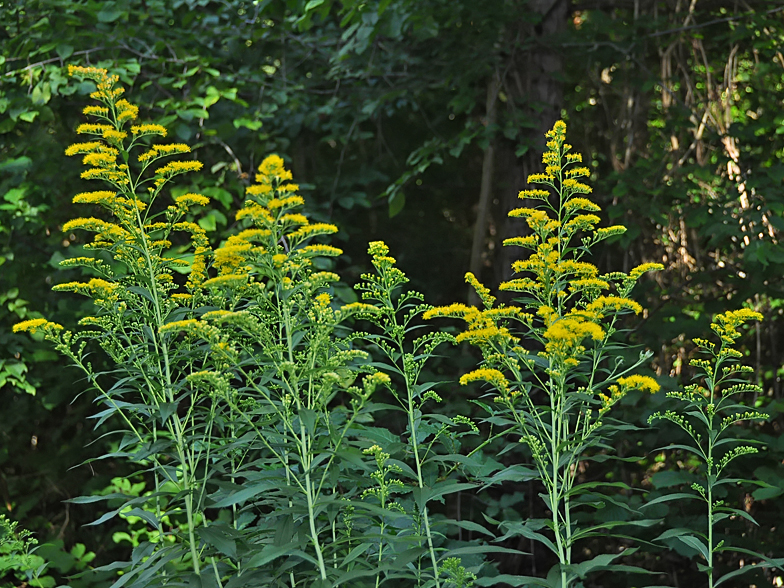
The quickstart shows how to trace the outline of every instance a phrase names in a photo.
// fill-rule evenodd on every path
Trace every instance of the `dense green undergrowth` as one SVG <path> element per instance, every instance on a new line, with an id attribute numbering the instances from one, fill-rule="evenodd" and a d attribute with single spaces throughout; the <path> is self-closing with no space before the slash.
<path id="1" fill-rule="evenodd" d="M 731 473 L 734 459 L 760 450 L 742 432 L 769 417 L 749 407 L 742 394 L 754 391 L 737 345 L 743 323 L 763 318 L 751 309 L 727 310 L 713 320 L 714 340 L 695 341 L 710 359 L 692 359 L 703 380 L 666 394 L 673 403 L 651 417 L 679 426 L 689 442 L 635 450 L 689 453 L 692 492 L 645 498 L 626 481 L 585 479 L 584 469 L 617 457 L 610 441 L 641 426 L 613 416 L 622 400 L 660 393 L 660 384 L 646 372 L 650 353 L 632 348 L 622 335 L 644 310 L 632 296 L 636 284 L 661 265 L 647 262 L 627 272 L 602 273 L 587 260 L 595 244 L 625 232 L 622 226 L 600 227 L 599 209 L 582 179 L 590 174 L 566 141 L 566 124 L 558 121 L 549 133 L 543 173 L 528 178 L 533 187 L 519 194 L 528 206 L 511 211 L 509 216 L 525 219 L 529 232 L 504 244 L 527 251 L 500 289 L 516 298 L 503 305 L 471 273 L 465 277 L 482 302 L 479 308 L 458 303 L 435 308 L 406 286 L 408 280 L 384 242 L 369 243 L 370 270 L 348 295 L 332 263 L 343 251 L 325 241 L 338 227 L 309 219 L 291 173 L 278 155 L 265 157 L 225 240 L 214 248 L 199 219 L 210 198 L 175 186 L 179 176 L 202 169 L 186 144 L 166 141 L 165 125 L 138 122 L 139 109 L 125 98 L 116 78 L 103 69 L 74 67 L 72 73 L 94 84 L 97 104 L 86 107 L 78 132 L 88 138 L 65 151 L 88 166 L 81 177 L 109 188 L 77 194 L 72 201 L 91 211 L 64 224 L 63 231 L 95 234 L 86 254 L 61 261 L 65 268 L 82 268 L 84 280 L 59 283 L 54 289 L 88 297 L 96 310 L 70 329 L 44 318 L 27 319 L 14 328 L 48 340 L 82 372 L 95 396 L 97 426 L 111 428 L 112 451 L 96 459 L 126 460 L 134 470 L 102 492 L 70 500 L 72 507 L 105 502 L 104 514 L 93 524 L 124 519 L 126 529 L 113 534 L 130 558 L 92 568 L 83 548 L 73 553 L 72 583 L 105 583 L 114 586 L 384 586 L 581 586 L 600 573 L 628 574 L 644 585 L 660 584 L 658 567 L 644 564 L 670 549 L 692 557 L 707 586 L 719 586 L 742 574 L 780 566 L 781 560 L 736 546 L 721 524 L 734 519 L 757 524 L 728 489 L 753 483 Z M 444 386 L 431 369 L 451 345 L 466 342 L 480 350 L 481 363 L 466 370 L 459 383 L 470 387 L 467 415 L 441 410 Z M 0 555 L 18 580 L 45 587 L 56 584 L 43 559 L 31 559 L 29 539 L 8 526 Z M 506 483 L 542 489 L 526 497 L 537 517 L 502 509 L 465 516 L 459 501 L 477 501 Z M 703 514 L 680 528 L 664 529 L 656 510 L 675 499 L 704 501 Z M 529 574 L 498 573 L 497 562 L 506 557 L 529 558 L 531 545 L 549 551 L 547 570 Z M 721 554 L 749 554 L 756 565 L 728 566 Z M 611 552 L 594 547 L 611 534 L 622 548 Z M 437 319 L 458 319 L 468 326 L 462 331 Z"/>

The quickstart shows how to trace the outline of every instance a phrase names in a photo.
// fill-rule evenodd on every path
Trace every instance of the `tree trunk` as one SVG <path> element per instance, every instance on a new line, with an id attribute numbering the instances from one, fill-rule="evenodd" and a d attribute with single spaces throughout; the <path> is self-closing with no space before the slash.
<path id="1" fill-rule="evenodd" d="M 528 175 L 542 171 L 541 154 L 546 146 L 544 135 L 561 116 L 563 93 L 558 73 L 562 71 L 562 58 L 552 45 L 553 37 L 565 29 L 568 15 L 568 2 L 564 0 L 534 0 L 526 6 L 528 12 L 536 14 L 540 19 L 535 25 L 527 19 L 518 23 L 515 28 L 516 39 L 526 40 L 527 49 L 515 52 L 512 56 L 502 86 L 507 98 L 506 102 L 509 109 L 522 109 L 524 117 L 533 123 L 527 130 L 519 135 L 516 141 L 500 140 L 496 149 L 498 173 L 496 179 L 498 197 L 496 210 L 498 226 L 494 269 L 497 282 L 508 280 L 512 276 L 511 263 L 519 258 L 520 248 L 502 247 L 502 241 L 509 237 L 526 234 L 528 228 L 523 220 L 506 217 L 511 209 L 527 205 L 518 199 L 519 190 L 525 189 Z M 521 157 L 516 154 L 521 145 L 527 145 L 528 149 Z"/>
<path id="2" fill-rule="evenodd" d="M 482 167 L 482 174 L 476 223 L 474 228 L 469 270 L 476 276 L 481 276 L 483 264 L 483 252 L 487 249 L 485 244 L 493 183 L 495 151 L 494 127 L 497 121 L 497 100 L 500 87 L 500 80 L 497 70 L 488 82 L 486 104 L 486 126 L 488 130 L 488 143 L 485 149 Z M 467 299 L 471 305 L 479 305 L 479 299 L 474 290 L 469 286 Z"/>

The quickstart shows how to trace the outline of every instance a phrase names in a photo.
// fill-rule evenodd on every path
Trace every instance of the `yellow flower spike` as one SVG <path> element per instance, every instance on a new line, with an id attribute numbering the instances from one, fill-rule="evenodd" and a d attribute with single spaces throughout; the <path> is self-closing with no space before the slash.
<path id="1" fill-rule="evenodd" d="M 642 310 L 641 305 L 635 301 L 630 299 L 613 296 L 600 296 L 585 307 L 588 312 L 596 312 L 603 315 L 608 311 L 612 311 L 619 312 L 623 310 L 630 310 L 639 315 Z"/>
<path id="2" fill-rule="evenodd" d="M 247 256 L 250 252 L 252 248 L 251 244 L 247 243 L 245 244 L 221 247 L 214 251 L 214 266 L 219 270 L 221 275 L 232 273 L 236 270 L 245 265 L 247 261 Z"/>
<path id="3" fill-rule="evenodd" d="M 280 175 L 285 171 L 283 159 L 275 153 L 266 157 L 258 167 L 258 173 L 268 176 L 276 176 Z"/>
<path id="4" fill-rule="evenodd" d="M 502 242 L 504 246 L 518 246 L 532 249 L 537 247 L 539 242 L 536 236 L 531 235 L 524 237 L 515 237 L 506 239 Z"/>
<path id="5" fill-rule="evenodd" d="M 531 215 L 537 213 L 537 209 L 527 208 L 519 208 L 511 210 L 507 215 L 514 218 L 518 217 L 522 218 L 526 218 Z"/>
<path id="6" fill-rule="evenodd" d="M 512 343 L 516 343 L 520 340 L 511 335 L 507 328 L 503 327 L 498 327 L 494 325 L 482 328 L 472 328 L 457 335 L 455 341 L 458 343 L 465 341 L 473 345 L 481 347 L 493 342 Z"/>
<path id="7" fill-rule="evenodd" d="M 79 125 L 76 129 L 76 134 L 85 134 L 102 135 L 108 131 L 113 131 L 114 129 L 111 125 L 105 124 L 99 124 L 86 123 Z"/>
<path id="8" fill-rule="evenodd" d="M 237 211 L 235 215 L 235 220 L 240 220 L 246 217 L 250 217 L 255 222 L 264 222 L 271 224 L 275 222 L 275 220 L 270 211 L 266 208 L 252 201 L 246 201 L 246 202 L 243 208 Z"/>
<path id="9" fill-rule="evenodd" d="M 466 385 L 471 382 L 476 381 L 485 381 L 491 384 L 500 390 L 506 392 L 508 389 L 509 383 L 503 373 L 495 369 L 481 368 L 463 375 L 459 381 L 461 385 Z"/>
<path id="10" fill-rule="evenodd" d="M 97 191 L 93 192 L 87 192 L 78 194 L 73 197 L 72 203 L 77 204 L 98 204 L 109 207 L 114 205 L 117 194 L 116 192 L 106 191 Z"/>
<path id="11" fill-rule="evenodd" d="M 85 143 L 76 143 L 69 146 L 65 151 L 65 156 L 71 156 L 79 154 L 91 153 L 99 150 L 104 147 L 102 143 L 98 142 L 89 142 Z"/>
<path id="12" fill-rule="evenodd" d="M 290 239 L 297 241 L 314 236 L 332 234 L 338 232 L 338 228 L 334 225 L 326 223 L 315 223 L 309 225 L 303 226 L 288 235 Z"/>
<path id="13" fill-rule="evenodd" d="M 426 311 L 423 315 L 423 320 L 429 320 L 433 318 L 459 318 L 467 320 L 472 320 L 480 315 L 479 311 L 476 307 L 470 306 L 460 303 L 453 303 L 452 305 L 432 308 Z"/>
<path id="14" fill-rule="evenodd" d="M 555 179 L 553 175 L 545 174 L 538 173 L 536 174 L 532 174 L 528 176 L 527 181 L 529 183 L 552 183 Z"/>
<path id="15" fill-rule="evenodd" d="M 476 292 L 481 301 L 482 301 L 486 308 L 491 308 L 496 300 L 494 296 L 491 295 L 490 290 L 480 283 L 473 273 L 467 272 L 465 275 L 465 280 Z"/>
<path id="16" fill-rule="evenodd" d="M 134 136 L 157 135 L 164 137 L 168 136 L 167 135 L 167 129 L 163 126 L 159 124 L 143 124 L 131 127 L 131 132 Z"/>
<path id="17" fill-rule="evenodd" d="M 108 75 L 108 70 L 103 68 L 99 68 L 88 66 L 79 66 L 68 64 L 68 75 L 71 76 L 80 75 L 89 79 L 95 80 L 97 81 L 105 79 Z"/>
<path id="18" fill-rule="evenodd" d="M 618 379 L 618 383 L 623 387 L 627 389 L 635 389 L 646 392 L 655 393 L 660 390 L 660 386 L 654 378 L 647 376 L 633 375 L 626 377 L 622 377 Z"/>
<path id="19" fill-rule="evenodd" d="M 565 229 L 570 232 L 579 230 L 586 231 L 592 230 L 596 224 L 602 220 L 598 216 L 590 214 L 582 214 L 576 216 L 567 222 L 564 226 Z"/>
<path id="20" fill-rule="evenodd" d="M 588 278 L 571 281 L 569 287 L 570 291 L 575 292 L 586 290 L 586 291 L 599 290 L 604 290 L 609 289 L 610 285 L 609 283 L 603 280 L 595 278 Z"/>
<path id="21" fill-rule="evenodd" d="M 604 228 L 600 228 L 595 231 L 596 239 L 601 240 L 614 236 L 624 234 L 627 230 L 625 226 L 619 225 L 615 225 L 613 226 Z"/>
<path id="22" fill-rule="evenodd" d="M 556 342 L 563 341 L 573 346 L 578 344 L 586 337 L 590 337 L 595 340 L 600 340 L 604 338 L 605 333 L 601 326 L 592 322 L 587 322 L 578 318 L 565 317 L 556 321 L 549 326 L 543 336 L 551 342 Z"/>
<path id="23" fill-rule="evenodd" d="M 343 254 L 343 250 L 339 248 L 323 244 L 312 244 L 314 245 L 309 245 L 298 251 L 305 255 L 315 255 L 329 257 L 337 257 Z"/>
<path id="24" fill-rule="evenodd" d="M 89 105 L 84 108 L 82 112 L 87 116 L 91 116 L 108 117 L 109 109 L 105 107 L 94 105 Z"/>
<path id="25" fill-rule="evenodd" d="M 309 221 L 305 215 L 301 214 L 285 214 L 279 218 L 279 222 L 283 223 L 287 223 L 301 225 L 305 225 L 309 224 Z M 267 204 L 271 209 L 275 208 L 272 205 L 272 200 Z"/>
<path id="26" fill-rule="evenodd" d="M 180 174 L 194 171 L 198 171 L 203 168 L 203 164 L 198 161 L 173 161 L 154 171 L 155 175 L 166 177 L 171 177 Z"/>
<path id="27" fill-rule="evenodd" d="M 268 194 L 272 194 L 273 190 L 272 186 L 268 184 L 255 184 L 246 188 L 246 193 L 252 195 L 258 196 L 262 196 Z"/>
<path id="28" fill-rule="evenodd" d="M 590 176 L 590 170 L 584 166 L 580 168 L 574 168 L 570 169 L 565 172 L 566 177 L 570 178 L 579 177 L 583 177 Z"/>
<path id="29" fill-rule="evenodd" d="M 175 202 L 177 206 L 183 208 L 194 205 L 203 206 L 207 206 L 210 202 L 209 198 L 200 194 L 190 193 L 183 195 L 175 198 Z"/>
<path id="30" fill-rule="evenodd" d="M 17 323 L 12 326 L 12 332 L 15 333 L 27 332 L 34 334 L 40 330 L 46 331 L 50 330 L 54 330 L 58 331 L 63 330 L 63 326 L 57 323 L 51 322 L 42 318 L 37 319 L 30 319 Z"/>
<path id="31" fill-rule="evenodd" d="M 123 122 L 137 119 L 139 108 L 126 100 L 123 99 L 116 102 L 115 105 L 118 113 L 117 118 L 119 122 Z"/>
<path id="32" fill-rule="evenodd" d="M 275 198 L 270 200 L 267 204 L 268 207 L 271 208 L 289 209 L 304 205 L 304 200 L 302 197 L 294 195 L 280 199 Z"/>
<path id="33" fill-rule="evenodd" d="M 629 278 L 635 281 L 639 279 L 642 275 L 650 271 L 660 271 L 664 269 L 663 265 L 659 263 L 644 263 L 632 269 L 629 274 Z"/>
<path id="34" fill-rule="evenodd" d="M 586 198 L 573 198 L 564 203 L 564 208 L 570 211 L 583 210 L 591 212 L 597 212 L 601 211 L 601 207 Z"/>
<path id="35" fill-rule="evenodd" d="M 82 162 L 83 164 L 98 167 L 115 167 L 118 153 L 115 150 L 115 153 L 107 152 L 93 152 L 85 155 Z"/>
<path id="36" fill-rule="evenodd" d="M 550 194 L 547 190 L 531 189 L 523 190 L 518 193 L 518 197 L 521 199 L 527 199 L 548 200 Z"/>

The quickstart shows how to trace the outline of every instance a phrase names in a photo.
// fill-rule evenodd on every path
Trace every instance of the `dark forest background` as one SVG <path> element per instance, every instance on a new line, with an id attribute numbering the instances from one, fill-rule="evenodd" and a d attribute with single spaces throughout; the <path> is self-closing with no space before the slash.
<path id="1" fill-rule="evenodd" d="M 652 368 L 665 389 L 676 389 L 689 379 L 690 339 L 708 334 L 711 314 L 749 304 L 766 317 L 743 342 L 764 393 L 748 402 L 773 415 L 769 422 L 745 432 L 768 449 L 743 464 L 741 476 L 759 479 L 761 486 L 738 488 L 734 499 L 762 523 L 727 522 L 740 544 L 771 555 L 783 555 L 784 440 L 781 436 L 784 275 L 784 8 L 780 1 L 738 0 L 259 0 L 252 2 L 201 0 L 27 0 L 0 3 L 0 511 L 36 533 L 57 574 L 68 575 L 88 565 L 83 553 L 95 553 L 94 564 L 127 558 L 124 521 L 84 528 L 97 514 L 87 505 L 69 505 L 64 499 L 105 490 L 128 466 L 108 460 L 79 465 L 111 444 L 89 420 L 94 408 L 75 372 L 45 344 L 11 333 L 11 324 L 38 315 L 70 326 L 91 310 L 87 302 L 50 292 L 51 285 L 76 278 L 75 272 L 59 270 L 56 262 L 81 252 L 81 236 L 61 233 L 62 223 L 80 214 L 69 200 L 84 187 L 78 167 L 63 154 L 89 100 L 86 86 L 66 77 L 66 64 L 99 65 L 118 73 L 144 117 L 168 126 L 174 136 L 192 145 L 205 167 L 182 192 L 199 191 L 215 201 L 201 224 L 218 245 L 261 158 L 274 152 L 286 158 L 314 216 L 340 225 L 337 244 L 347 251 L 338 266 L 345 295 L 368 267 L 367 241 L 386 240 L 399 264 L 432 305 L 469 299 L 463 275 L 470 269 L 491 288 L 510 276 L 514 252 L 500 243 L 525 229 L 507 216 L 529 174 L 539 171 L 544 132 L 559 118 L 568 122 L 568 139 L 591 166 L 595 200 L 603 207 L 605 223 L 627 225 L 627 234 L 604 243 L 596 262 L 602 271 L 624 270 L 645 262 L 662 262 L 667 269 L 641 284 L 635 295 L 648 310 L 625 337 L 655 352 Z M 673 433 L 644 425 L 649 414 L 667 405 L 662 395 L 625 398 L 619 416 L 642 430 L 615 440 L 617 455 L 631 459 L 587 466 L 585 480 L 622 480 L 647 492 L 666 493 L 692 480 L 688 458 L 656 451 Z M 669 551 L 649 547 L 638 552 L 639 563 L 664 575 L 596 577 L 597 587 L 668 584 L 689 587 L 697 576 L 696 561 L 683 546 Z M 511 519 L 529 516 L 536 488 L 512 484 L 488 490 L 471 504 L 445 504 L 467 519 L 481 512 Z M 697 503 L 670 502 L 656 512 L 671 528 L 697 523 Z M 510 574 L 550 567 L 536 555 L 498 560 L 499 569 Z M 457 348 L 439 364 L 440 378 L 455 380 L 472 359 Z M 440 390 L 448 411 L 470 410 L 468 390 L 453 384 Z M 769 585 L 774 576 L 757 573 L 757 585 Z M 725 555 L 724 565 L 737 567 L 739 556 Z"/>

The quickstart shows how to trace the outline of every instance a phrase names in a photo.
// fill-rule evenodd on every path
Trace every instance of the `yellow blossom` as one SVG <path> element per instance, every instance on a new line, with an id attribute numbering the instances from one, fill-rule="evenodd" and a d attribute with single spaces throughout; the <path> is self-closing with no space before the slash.
<path id="1" fill-rule="evenodd" d="M 652 393 L 656 393 L 660 390 L 660 386 L 654 378 L 647 376 L 633 375 L 626 377 L 622 377 L 618 379 L 618 383 L 622 386 L 628 389 L 635 389 Z"/>
<path id="2" fill-rule="evenodd" d="M 454 304 L 444 307 L 437 307 L 430 309 L 423 314 L 423 319 L 427 320 L 438 317 L 449 318 L 460 318 L 468 320 L 479 316 L 480 312 L 477 308 L 472 306 L 470 307 L 461 303 L 452 303 Z"/>
<path id="3" fill-rule="evenodd" d="M 592 212 L 597 212 L 601 210 L 599 206 L 591 201 L 585 198 L 572 198 L 563 205 L 566 210 L 584 210 Z"/>
<path id="4" fill-rule="evenodd" d="M 597 312 L 603 315 L 607 310 L 612 310 L 619 312 L 625 309 L 633 311 L 636 315 L 642 311 L 641 305 L 635 301 L 630 299 L 613 296 L 599 296 L 585 308 L 590 312 Z"/>
<path id="5" fill-rule="evenodd" d="M 102 148 L 103 144 L 99 142 L 88 142 L 84 143 L 76 143 L 69 146 L 65 151 L 65 155 L 72 156 L 77 154 L 90 153 L 98 150 Z"/>
<path id="6" fill-rule="evenodd" d="M 109 129 L 103 130 L 102 137 L 110 143 L 114 144 L 118 144 L 127 137 L 127 133 L 123 131 L 119 131 L 110 127 Z"/>
<path id="7" fill-rule="evenodd" d="M 342 255 L 343 251 L 339 248 L 328 245 L 320 244 L 315 244 L 309 245 L 299 251 L 304 254 L 336 257 Z"/>
<path id="8" fill-rule="evenodd" d="M 139 108 L 123 99 L 115 102 L 115 107 L 117 110 L 117 120 L 121 122 L 137 119 Z"/>
<path id="9" fill-rule="evenodd" d="M 33 334 L 39 330 L 55 330 L 59 331 L 63 329 L 62 325 L 47 320 L 42 318 L 37 319 L 30 319 L 17 323 L 12 326 L 12 332 L 16 333 L 25 332 L 29 332 Z"/>
<path id="10" fill-rule="evenodd" d="M 137 136 L 152 135 L 150 134 L 159 135 L 165 137 L 167 134 L 167 130 L 164 126 L 157 124 L 141 124 L 143 125 L 132 126 L 131 131 L 133 135 Z"/>
<path id="11" fill-rule="evenodd" d="M 267 184 L 255 184 L 246 188 L 246 193 L 252 195 L 261 196 L 272 193 L 273 189 L 271 185 Z"/>
<path id="12" fill-rule="evenodd" d="M 79 203 L 84 204 L 98 204 L 106 206 L 112 206 L 118 193 L 109 191 L 96 191 L 94 192 L 87 192 L 78 194 L 73 197 L 72 202 L 75 204 Z"/>
<path id="13" fill-rule="evenodd" d="M 509 383 L 503 373 L 495 369 L 481 368 L 463 375 L 459 381 L 461 385 L 466 385 L 471 382 L 476 381 L 485 381 L 491 384 L 500 390 L 504 391 L 508 390 Z"/>
<path id="14" fill-rule="evenodd" d="M 490 290 L 480 283 L 473 273 L 467 272 L 465 275 L 465 280 L 476 292 L 478 296 L 485 306 L 489 308 L 494 304 L 495 298 L 490 294 Z"/>
<path id="15" fill-rule="evenodd" d="M 376 314 L 380 312 L 379 309 L 372 305 L 360 302 L 355 302 L 344 305 L 340 308 L 340 312 L 342 315 L 355 314 Z"/>
<path id="16" fill-rule="evenodd" d="M 180 207 L 184 208 L 192 205 L 207 206 L 211 200 L 209 198 L 200 194 L 190 193 L 183 195 L 175 198 L 175 203 Z"/>
<path id="17" fill-rule="evenodd" d="M 282 223 L 288 223 L 301 225 L 305 225 L 310 224 L 306 216 L 302 214 L 285 214 L 278 219 Z M 273 205 L 273 201 L 268 202 L 268 206 L 271 210 L 275 208 Z"/>
<path id="18" fill-rule="evenodd" d="M 204 165 L 198 161 L 172 161 L 164 166 L 155 170 L 155 174 L 161 176 L 168 176 L 170 177 L 179 174 L 194 171 L 199 171 Z"/>
<path id="19" fill-rule="evenodd" d="M 537 237 L 532 235 L 524 237 L 514 237 L 506 239 L 502 242 L 504 246 L 517 246 L 529 248 L 536 248 L 538 241 Z"/>
<path id="20" fill-rule="evenodd" d="M 83 164 L 99 167 L 111 167 L 116 164 L 117 154 L 115 150 L 115 153 L 103 152 L 94 152 L 86 154 L 83 160 Z"/>
<path id="21" fill-rule="evenodd" d="M 303 226 L 289 234 L 288 237 L 293 240 L 299 240 L 318 235 L 330 234 L 338 232 L 338 228 L 334 225 L 326 223 L 315 223 Z"/>
<path id="22" fill-rule="evenodd" d="M 629 278 L 636 281 L 645 273 L 652 271 L 660 271 L 664 269 L 663 265 L 659 263 L 644 263 L 632 269 L 629 274 Z"/>
<path id="23" fill-rule="evenodd" d="M 101 124 L 85 123 L 78 126 L 76 130 L 77 134 L 88 134 L 103 135 L 107 131 L 114 130 L 112 126 L 107 124 Z"/>

